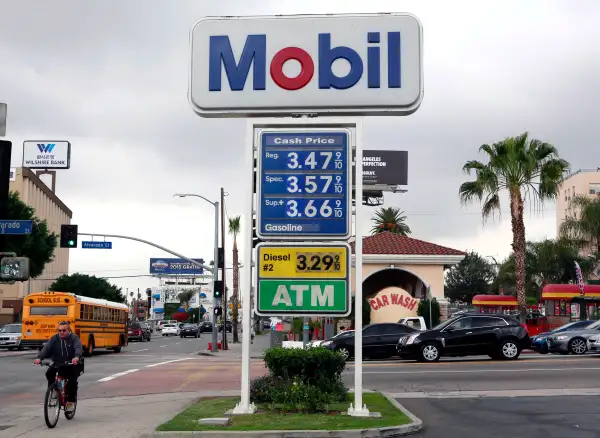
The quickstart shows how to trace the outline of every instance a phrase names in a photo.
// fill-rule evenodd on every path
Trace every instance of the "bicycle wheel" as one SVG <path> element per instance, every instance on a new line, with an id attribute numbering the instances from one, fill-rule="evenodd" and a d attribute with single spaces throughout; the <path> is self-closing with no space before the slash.
<path id="1" fill-rule="evenodd" d="M 44 410 L 44 416 L 46 424 L 48 428 L 54 428 L 58 421 L 60 413 L 60 399 L 59 392 L 55 385 L 50 385 L 47 389 L 45 397 Z"/>
<path id="2" fill-rule="evenodd" d="M 65 407 L 64 414 L 66 419 L 71 420 L 74 418 L 77 406 L 77 402 L 74 402 L 74 406 L 72 411 L 68 412 Z"/>

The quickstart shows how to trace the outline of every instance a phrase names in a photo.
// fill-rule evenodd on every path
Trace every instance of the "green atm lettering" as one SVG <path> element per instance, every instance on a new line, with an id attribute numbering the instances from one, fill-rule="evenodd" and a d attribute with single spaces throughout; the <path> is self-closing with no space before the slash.
<path id="1" fill-rule="evenodd" d="M 320 285 L 290 285 L 291 292 L 295 292 L 295 305 L 301 308 L 304 304 L 304 292 L 310 289 L 311 295 L 311 299 L 310 303 L 311 307 L 334 307 L 334 285 L 325 285 L 323 291 Z M 272 303 L 273 307 L 283 304 L 288 307 L 293 307 L 292 299 L 288 290 L 285 285 L 279 285 Z"/>

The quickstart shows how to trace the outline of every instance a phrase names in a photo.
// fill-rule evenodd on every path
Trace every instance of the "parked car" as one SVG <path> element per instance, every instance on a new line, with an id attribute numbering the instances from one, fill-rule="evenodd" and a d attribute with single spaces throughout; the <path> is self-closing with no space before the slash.
<path id="1" fill-rule="evenodd" d="M 581 355 L 587 353 L 587 339 L 594 335 L 599 334 L 600 330 L 600 321 L 596 321 L 586 327 L 575 330 L 570 330 L 548 336 L 547 339 L 548 350 L 550 353 L 571 354 Z"/>
<path id="2" fill-rule="evenodd" d="M 439 360 L 441 356 L 462 356 L 487 354 L 494 359 L 516 360 L 523 349 L 529 348 L 531 342 L 526 329 L 514 318 L 504 315 L 484 315 L 479 313 L 471 314 L 465 313 L 444 322 L 430 330 L 418 332 L 400 339 L 397 346 L 400 356 L 407 359 L 414 359 L 429 362 L 434 362 Z"/>
<path id="3" fill-rule="evenodd" d="M 128 329 L 128 340 L 131 341 L 136 340 L 141 342 L 146 341 L 151 341 L 151 333 L 149 328 L 146 324 L 139 322 L 132 322 Z"/>
<path id="4" fill-rule="evenodd" d="M 198 325 L 194 324 L 184 324 L 180 329 L 180 337 L 183 338 L 190 336 L 197 338 L 200 336 L 200 333 Z"/>
<path id="5" fill-rule="evenodd" d="M 354 335 L 354 330 L 348 330 L 346 331 L 341 331 L 334 336 L 330 339 L 328 339 L 328 340 L 332 340 L 337 339 L 344 336 Z M 323 342 L 326 342 L 327 340 L 314 340 L 312 341 L 311 341 L 306 344 L 306 348 L 308 348 L 322 346 Z"/>
<path id="6" fill-rule="evenodd" d="M 208 332 L 212 332 L 213 328 L 213 326 L 212 322 L 208 321 L 204 321 L 199 325 L 200 333 Z"/>
<path id="7" fill-rule="evenodd" d="M 589 337 L 587 341 L 587 350 L 592 353 L 596 353 L 600 352 L 600 334 L 596 334 Z"/>
<path id="8" fill-rule="evenodd" d="M 22 324 L 6 324 L 0 328 L 0 348 L 8 348 L 9 350 L 16 349 L 21 349 Z"/>
<path id="9" fill-rule="evenodd" d="M 179 327 L 175 324 L 163 324 L 162 327 L 162 336 L 168 336 L 172 335 L 179 336 L 180 332 Z"/>
<path id="10" fill-rule="evenodd" d="M 531 346 L 533 350 L 539 353 L 544 354 L 549 354 L 547 338 L 554 335 L 567 331 L 583 329 L 595 322 L 594 320 L 585 320 L 583 321 L 578 321 L 569 323 L 559 327 L 549 332 L 541 333 L 532 337 L 531 340 Z"/>
<path id="11" fill-rule="evenodd" d="M 396 346 L 400 337 L 409 334 L 416 332 L 417 330 L 402 324 L 392 323 L 377 323 L 368 325 L 363 327 L 362 335 L 363 347 L 363 357 L 368 358 L 386 358 L 397 355 Z M 321 346 L 340 352 L 348 359 L 353 358 L 355 353 L 355 340 L 354 331 L 351 334 L 324 341 Z"/>
<path id="12" fill-rule="evenodd" d="M 233 329 L 232 326 L 232 322 L 228 320 L 225 324 L 227 333 L 228 332 L 231 333 Z M 223 329 L 224 324 L 222 323 L 220 323 L 218 327 L 218 331 L 222 333 Z"/>

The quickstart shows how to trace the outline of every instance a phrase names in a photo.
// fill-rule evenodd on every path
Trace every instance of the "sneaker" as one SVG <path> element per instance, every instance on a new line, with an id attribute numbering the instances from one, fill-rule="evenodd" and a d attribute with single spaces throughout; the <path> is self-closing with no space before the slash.
<path id="1" fill-rule="evenodd" d="M 73 402 L 67 402 L 66 407 L 66 411 L 69 412 L 73 412 L 75 407 L 75 406 Z"/>

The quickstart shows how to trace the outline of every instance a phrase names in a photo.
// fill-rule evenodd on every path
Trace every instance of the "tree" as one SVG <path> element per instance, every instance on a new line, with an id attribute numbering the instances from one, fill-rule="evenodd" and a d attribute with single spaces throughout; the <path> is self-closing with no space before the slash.
<path id="1" fill-rule="evenodd" d="M 49 290 L 59 292 L 69 292 L 74 294 L 91 298 L 102 299 L 115 302 L 126 303 L 126 298 L 122 292 L 121 288 L 111 284 L 105 279 L 85 274 L 75 273 L 70 275 L 62 275 L 50 286 Z"/>
<path id="2" fill-rule="evenodd" d="M 462 302 L 471 303 L 473 296 L 479 294 L 487 294 L 491 292 L 491 286 L 496 277 L 496 268 L 487 259 L 474 252 L 470 252 L 462 259 L 460 263 L 454 266 L 446 274 L 445 295 L 452 300 L 458 300 Z"/>
<path id="3" fill-rule="evenodd" d="M 241 220 L 240 216 L 229 218 L 229 234 L 233 235 L 233 279 L 232 310 L 231 312 L 232 326 L 233 343 L 239 342 L 237 327 L 238 323 L 239 310 L 238 306 L 239 300 L 239 256 L 237 244 L 237 235 L 239 234 L 241 227 Z"/>
<path id="4" fill-rule="evenodd" d="M 372 219 L 374 226 L 372 227 L 371 234 L 374 235 L 382 232 L 387 231 L 404 236 L 411 234 L 410 227 L 405 223 L 406 217 L 402 211 L 398 208 L 392 207 L 382 208 L 377 211 Z"/>
<path id="5" fill-rule="evenodd" d="M 440 319 L 441 313 L 439 304 L 436 298 L 432 298 L 430 306 L 430 299 L 424 299 L 420 300 L 417 310 L 417 315 L 423 317 L 423 318 L 428 329 L 436 326 L 440 323 Z M 430 308 L 431 310 L 431 319 L 430 316 Z"/>
<path id="6" fill-rule="evenodd" d="M 178 297 L 180 301 L 181 306 L 187 311 L 190 307 L 189 303 L 191 299 L 195 296 L 196 292 L 195 290 L 184 290 L 178 294 Z"/>
<path id="7" fill-rule="evenodd" d="M 371 309 L 369 301 L 369 297 L 363 294 L 363 298 L 362 317 L 363 326 L 370 324 L 371 316 Z M 349 316 L 342 319 L 348 319 L 352 320 L 352 326 L 354 329 L 355 311 L 355 296 L 352 296 L 351 301 L 351 312 Z"/>
<path id="8" fill-rule="evenodd" d="M 526 285 L 525 258 L 526 250 L 525 227 L 523 214 L 525 201 L 529 200 L 533 202 L 534 206 L 543 205 L 545 200 L 556 198 L 560 182 L 569 169 L 569 162 L 559 158 L 557 148 L 550 144 L 534 139 L 529 139 L 528 132 L 519 136 L 510 138 L 491 145 L 484 144 L 478 149 L 488 156 L 488 164 L 476 160 L 468 161 L 463 167 L 463 171 L 469 174 L 474 170 L 476 178 L 472 181 L 464 182 L 459 189 L 461 203 L 467 204 L 475 200 L 482 202 L 482 217 L 484 221 L 496 211 L 500 212 L 500 191 L 508 190 L 513 238 L 512 247 L 515 257 L 516 294 L 522 316 L 526 315 Z"/>
<path id="9" fill-rule="evenodd" d="M 57 246 L 58 237 L 55 233 L 49 232 L 46 220 L 41 220 L 35 216 L 35 210 L 23 202 L 19 197 L 18 192 L 10 192 L 7 204 L 7 219 L 12 220 L 31 220 L 33 224 L 32 233 L 28 235 L 5 235 L 5 247 L 1 251 L 8 252 L 13 252 L 22 257 L 28 257 L 30 261 L 30 276 L 34 278 L 39 276 L 43 271 L 46 264 L 51 262 L 54 258 L 54 253 Z"/>
<path id="10" fill-rule="evenodd" d="M 591 248 L 593 252 L 600 253 L 600 197 L 591 198 L 583 195 L 575 195 L 570 202 L 570 206 L 573 207 L 576 213 L 574 216 L 567 217 L 561 225 L 559 235 L 575 242 L 582 248 Z"/>

